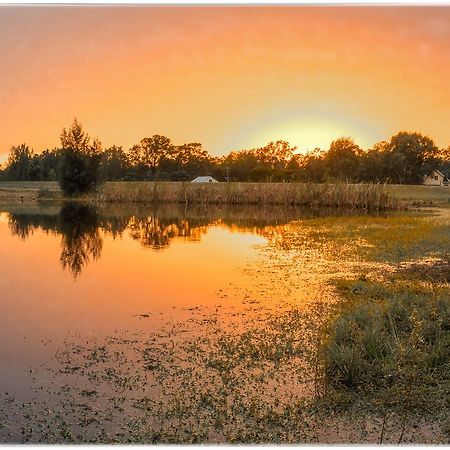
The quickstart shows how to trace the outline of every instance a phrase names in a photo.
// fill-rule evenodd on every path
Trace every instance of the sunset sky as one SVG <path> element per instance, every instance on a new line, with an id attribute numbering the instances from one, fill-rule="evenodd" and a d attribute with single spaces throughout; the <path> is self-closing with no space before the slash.
<path id="1" fill-rule="evenodd" d="M 328 146 L 331 140 L 341 136 L 351 136 L 365 148 L 402 130 L 419 131 L 429 135 L 441 146 L 450 145 L 450 7 L 156 7 L 55 7 L 1 6 L 0 11 L 0 156 L 5 156 L 11 146 L 26 142 L 37 152 L 57 146 L 60 130 L 77 117 L 92 136 L 99 137 L 105 147 L 117 144 L 127 149 L 144 137 L 159 133 L 170 137 L 174 143 L 199 142 L 213 155 L 263 145 L 270 140 L 285 139 L 302 150 Z"/>

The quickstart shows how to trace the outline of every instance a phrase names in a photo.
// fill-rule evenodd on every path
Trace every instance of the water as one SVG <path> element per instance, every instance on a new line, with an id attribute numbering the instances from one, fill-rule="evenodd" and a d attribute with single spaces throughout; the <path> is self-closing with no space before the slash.
<path id="1" fill-rule="evenodd" d="M 0 289 L 2 293 L 2 313 L 0 321 L 0 338 L 3 344 L 0 351 L 2 385 L 20 395 L 21 389 L 16 377 L 21 371 L 40 362 L 50 342 L 61 342 L 68 334 L 107 333 L 116 329 L 141 327 L 141 315 L 150 315 L 153 323 L 161 316 L 179 318 L 187 308 L 210 305 L 220 301 L 219 290 L 240 277 L 242 266 L 255 258 L 254 246 L 265 241 L 255 233 L 234 229 L 213 220 L 194 220 L 189 223 L 186 219 L 155 216 L 151 211 L 141 216 L 104 216 L 88 206 L 68 204 L 62 207 L 43 208 L 29 212 L 19 211 L 2 213 L 0 224 Z"/>
<path id="2" fill-rule="evenodd" d="M 421 249 L 416 235 L 405 238 L 408 227 L 420 234 L 419 218 L 407 215 L 373 217 L 333 211 L 246 207 L 241 209 L 119 206 L 98 208 L 78 203 L 14 205 L 0 207 L 0 290 L 1 294 L 0 339 L 0 420 L 1 441 L 64 442 L 83 441 L 184 442 L 193 437 L 186 431 L 184 435 L 172 434 L 173 419 L 181 431 L 195 429 L 200 434 L 194 439 L 221 442 L 235 439 L 228 434 L 242 428 L 244 434 L 252 430 L 242 418 L 249 404 L 241 404 L 239 411 L 223 411 L 223 401 L 237 405 L 242 401 L 259 402 L 259 408 L 274 408 L 271 402 L 299 401 L 312 392 L 311 377 L 314 343 L 326 318 L 327 309 L 337 298 L 331 280 L 386 268 L 384 254 L 407 256 L 407 248 Z M 446 222 L 434 234 L 425 221 L 429 248 L 439 247 L 448 236 Z M 220 430 L 210 422 L 217 415 L 229 418 Z M 114 431 L 114 423 L 125 432 L 105 437 L 105 430 Z M 61 418 L 55 411 L 64 410 L 64 433 L 60 434 Z M 182 411 L 198 407 L 186 422 Z M 398 243 L 392 236 L 399 232 L 404 241 Z"/>

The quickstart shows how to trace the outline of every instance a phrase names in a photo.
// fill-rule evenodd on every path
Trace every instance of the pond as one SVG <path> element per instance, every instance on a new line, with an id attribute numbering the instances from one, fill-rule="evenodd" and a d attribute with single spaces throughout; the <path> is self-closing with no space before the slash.
<path id="1" fill-rule="evenodd" d="M 108 208 L 69 202 L 62 204 L 11 205 L 0 207 L 0 285 L 2 314 L 0 320 L 1 442 L 240 442 L 298 441 L 298 436 L 279 435 L 280 425 L 255 437 L 243 418 L 267 408 L 269 392 L 278 396 L 277 405 L 292 401 L 293 391 L 299 399 L 313 395 L 314 385 L 306 381 L 311 378 L 314 343 L 325 319 L 327 307 L 338 299 L 330 280 L 357 273 L 375 271 L 389 264 L 386 257 L 407 259 L 415 234 L 408 237 L 407 229 L 416 230 L 421 215 L 369 216 L 346 212 L 276 208 L 204 208 L 116 206 Z M 230 412 L 228 403 L 239 396 L 247 400 L 240 413 Z M 380 248 L 380 239 L 385 239 L 388 228 L 393 241 Z M 429 233 L 428 249 L 440 243 Z M 296 371 L 286 369 L 298 362 Z"/>

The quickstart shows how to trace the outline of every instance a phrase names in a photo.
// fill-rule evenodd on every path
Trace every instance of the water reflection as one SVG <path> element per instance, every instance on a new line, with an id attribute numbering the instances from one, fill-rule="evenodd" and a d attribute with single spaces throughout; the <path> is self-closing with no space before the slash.
<path id="1" fill-rule="evenodd" d="M 113 208 L 98 207 L 78 202 L 67 202 L 61 205 L 40 205 L 35 207 L 17 208 L 7 212 L 9 227 L 13 235 L 25 240 L 32 236 L 35 229 L 61 236 L 61 248 L 60 261 L 63 269 L 68 269 L 75 278 L 79 276 L 85 266 L 101 257 L 104 237 L 109 235 L 114 239 L 120 237 L 125 233 L 144 247 L 159 250 L 166 249 L 175 238 L 190 242 L 199 242 L 210 226 L 221 226 L 233 231 L 246 231 L 272 238 L 286 224 L 293 220 L 330 215 L 330 210 L 307 210 L 295 208 L 267 208 L 247 207 L 238 209 L 214 207 L 186 209 L 175 205 L 151 208 L 140 206 L 120 205 Z"/>
<path id="2" fill-rule="evenodd" d="M 63 269 L 67 268 L 72 272 L 75 277 L 79 275 L 82 269 L 89 261 L 98 259 L 101 255 L 103 245 L 103 241 L 100 235 L 99 220 L 96 210 L 90 206 L 70 203 L 63 206 L 58 216 L 57 222 L 58 226 L 57 231 L 62 237 L 61 247 L 62 246 L 60 259 Z"/>

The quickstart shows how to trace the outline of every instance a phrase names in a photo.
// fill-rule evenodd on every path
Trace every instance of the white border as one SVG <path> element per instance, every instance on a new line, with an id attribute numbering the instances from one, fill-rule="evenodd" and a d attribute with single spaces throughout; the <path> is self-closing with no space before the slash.
<path id="1" fill-rule="evenodd" d="M 268 0 L 229 0 L 225 1 L 209 0 L 132 0 L 75 0 L 0 0 L 0 6 L 11 5 L 120 5 L 124 6 L 137 5 L 157 5 L 161 6 L 168 5 L 174 5 L 191 6 L 200 5 L 227 6 L 231 5 L 242 6 L 260 5 L 269 6 L 303 6 L 312 5 L 323 6 L 334 5 L 341 6 L 352 5 L 365 6 L 369 5 L 376 6 L 390 5 L 401 6 L 450 6 L 450 0 L 342 0 L 284 0 L 280 1 Z"/>

